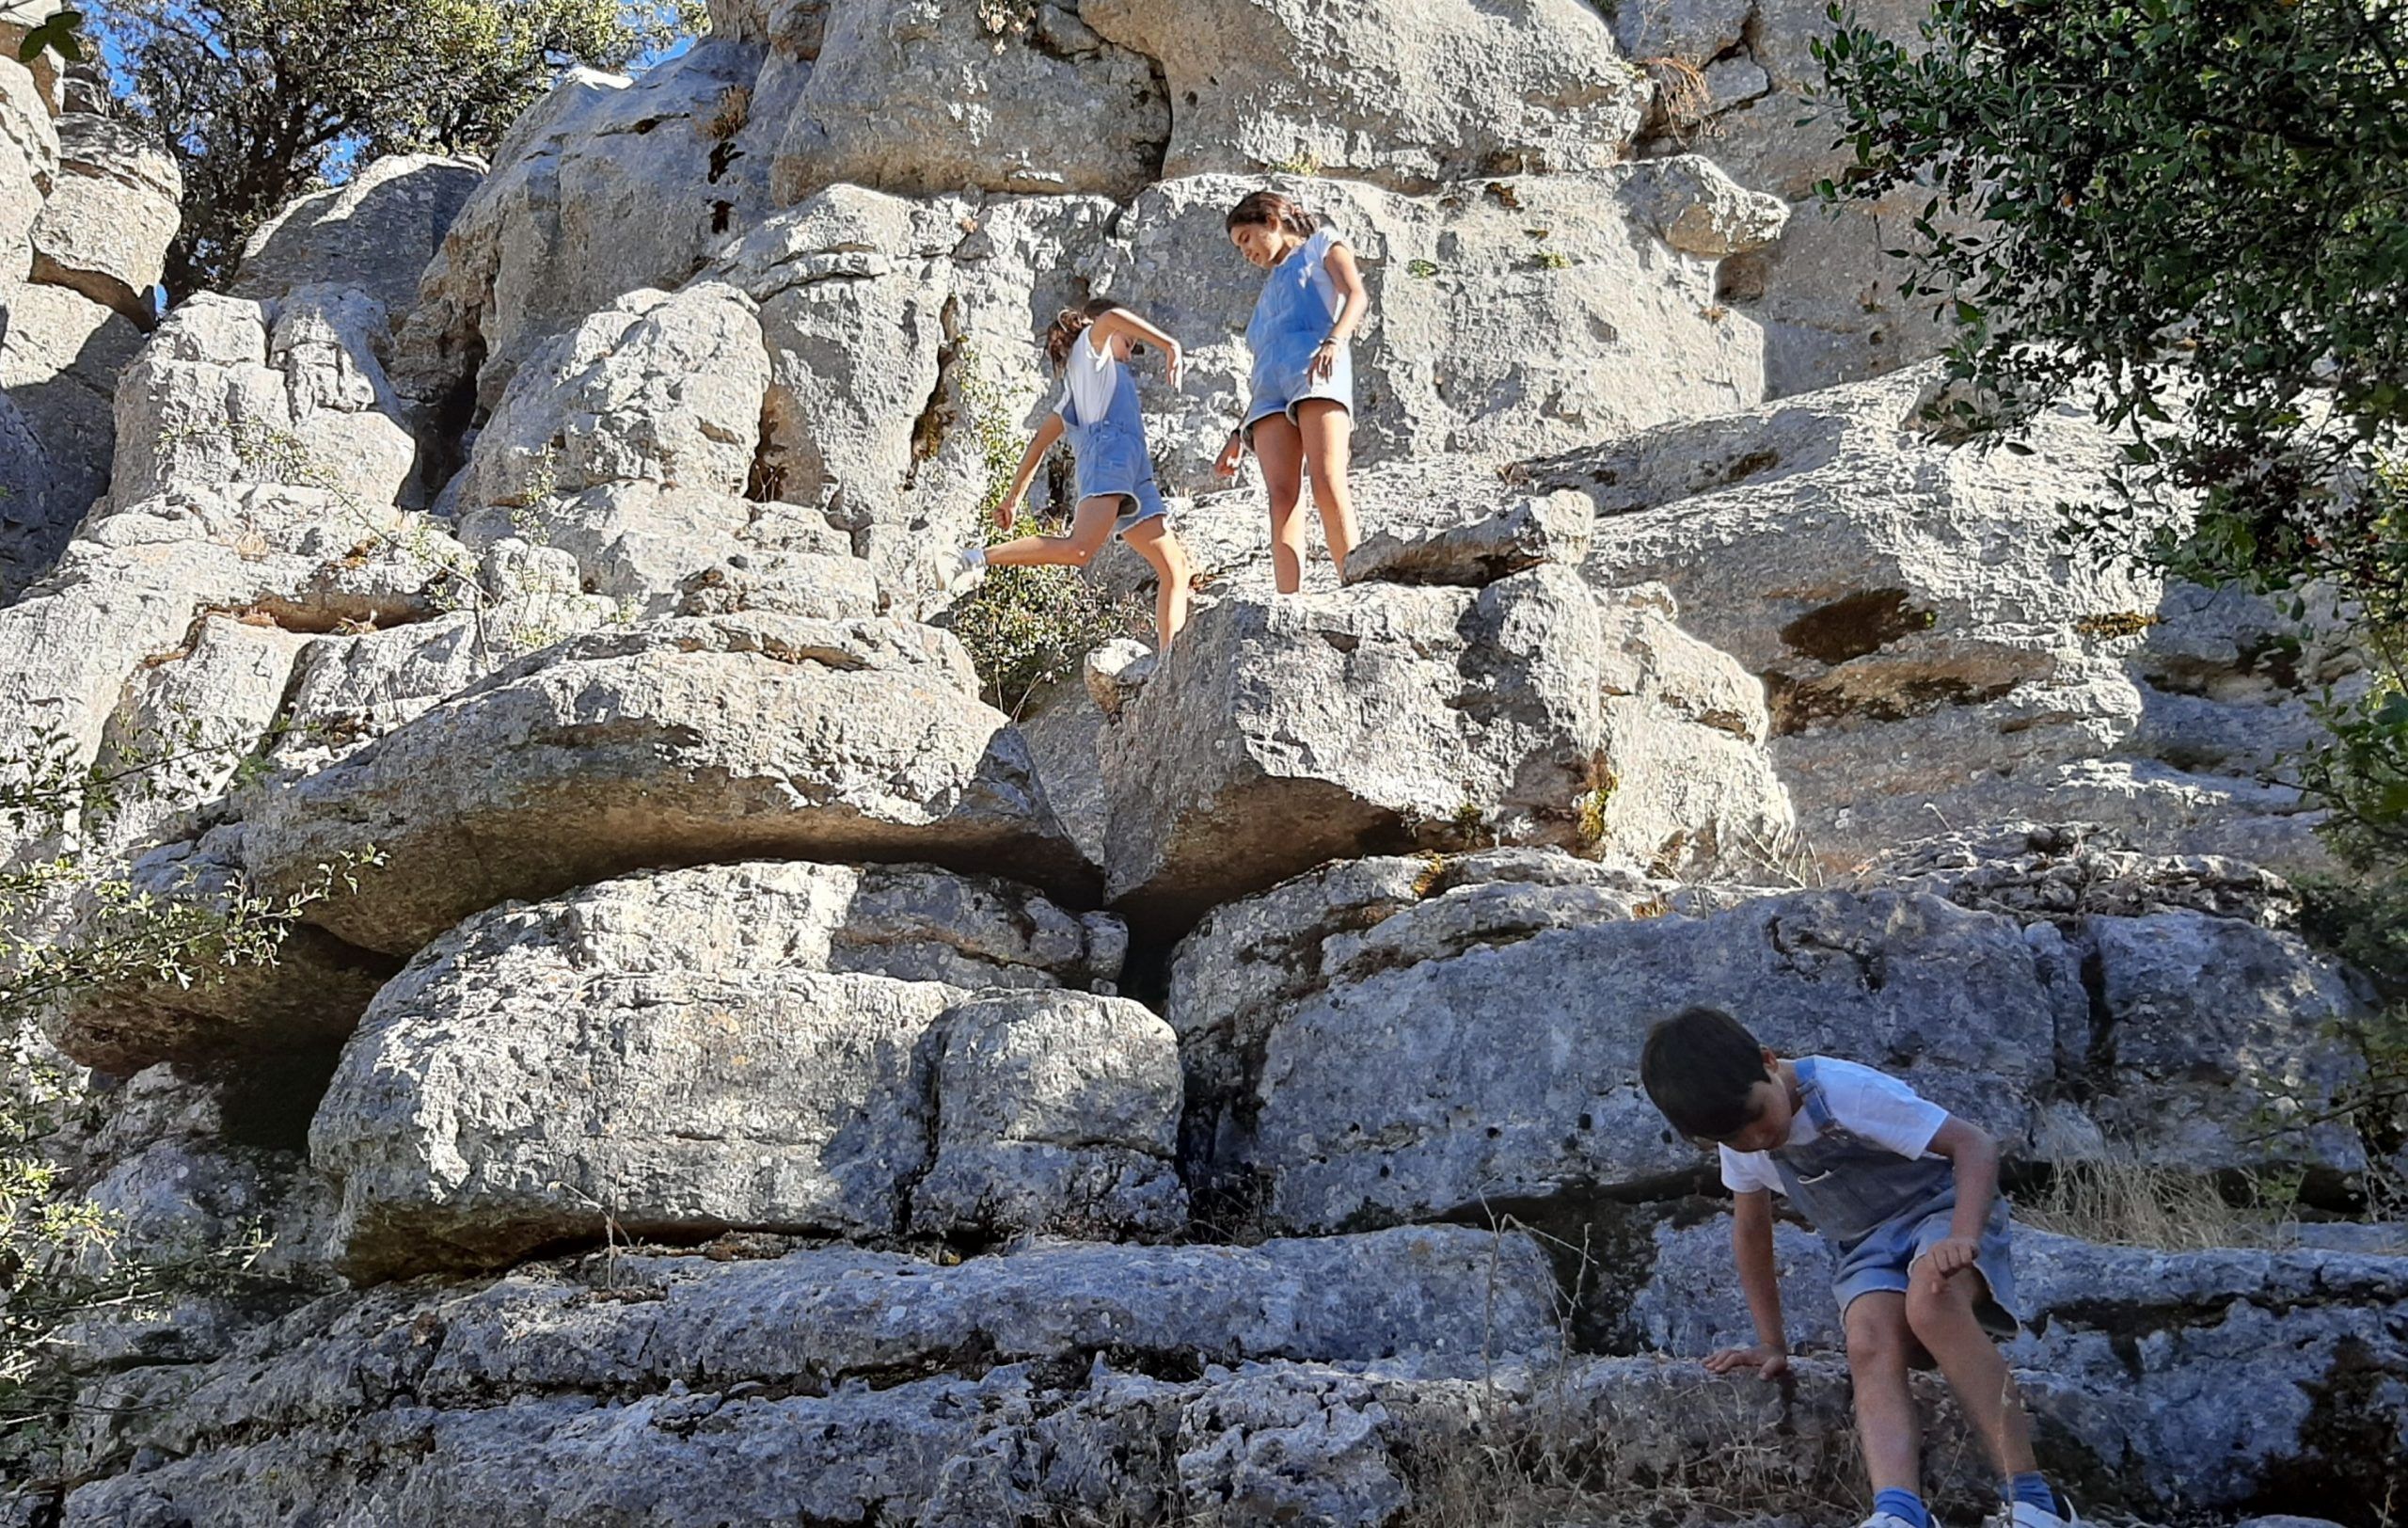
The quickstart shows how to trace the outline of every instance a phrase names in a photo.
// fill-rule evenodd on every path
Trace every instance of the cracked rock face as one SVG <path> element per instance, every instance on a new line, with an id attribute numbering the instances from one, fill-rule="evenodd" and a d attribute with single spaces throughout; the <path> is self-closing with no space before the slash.
<path id="1" fill-rule="evenodd" d="M 1455 848 L 1477 840 L 1549 843 L 1699 867 L 1785 832 L 1787 807 L 1759 752 L 1763 715 L 1746 685 L 1719 671 L 1728 661 L 1701 647 L 1655 612 L 1592 594 L 1565 569 L 1540 567 L 1477 589 L 1373 585 L 1298 598 L 1237 595 L 1198 613 L 1165 663 L 1103 731 L 1099 746 L 1111 815 L 1104 837 L 1109 891 L 1135 911 L 1176 921 L 1365 842 Z"/>
<path id="2" fill-rule="evenodd" d="M 1659 580 L 1676 594 L 1695 630 L 1763 678 L 1773 719 L 1772 756 L 1794 795 L 1804 837 L 1833 870 L 1936 829 L 2004 820 L 2090 821 L 2122 828 L 2141 849 L 2321 868 L 2308 802 L 2259 777 L 2284 749 L 2298 746 L 2311 696 L 2325 683 L 2362 684 L 2346 645 L 2314 633 L 2295 656 L 2238 595 L 2214 599 L 2103 558 L 2071 556 L 2031 525 L 2032 505 L 2083 501 L 2099 492 L 2114 449 L 2104 433 L 2067 407 L 2040 421 L 2028 456 L 1934 440 L 1915 417 L 1938 374 L 1923 369 L 1528 465 L 1534 485 L 1590 491 L 1602 513 L 1586 572 L 1602 586 Z"/>
<path id="3" fill-rule="evenodd" d="M 1533 858 L 1367 861 L 1321 870 L 1213 915 L 1180 948 L 1169 1010 L 1190 1076 L 1190 1149 L 1207 1154 L 1217 1192 L 1255 1196 L 1275 1226 L 1320 1232 L 1463 1212 L 1476 1206 L 1639 1190 L 1704 1171 L 1704 1160 L 1671 1136 L 1640 1089 L 1631 1062 L 1650 1024 L 1695 1002 L 1732 1011 L 1781 1054 L 1831 1054 L 1884 1069 L 1999 1136 L 2014 1159 L 2077 1160 L 2110 1150 L 2173 1166 L 2291 1163 L 2346 1173 L 2364 1162 L 2362 1145 L 2345 1125 L 2285 1132 L 2282 1118 L 2314 1119 L 2365 1066 L 2345 1037 L 2365 1009 L 2341 970 L 2289 934 L 2186 912 L 2087 919 L 2066 931 L 1890 888 L 1760 894 L 1723 907 L 1535 851 Z M 2230 1002 L 2213 1024 L 2199 1017 L 2243 981 L 2289 1017 Z"/>
<path id="4" fill-rule="evenodd" d="M 344 1260 L 356 1277 L 505 1264 L 545 1244 L 578 1238 L 602 1216 L 631 1236 L 692 1236 L 729 1228 L 843 1234 L 998 1236 L 1035 1229 L 1144 1237 L 1184 1223 L 1184 1195 L 1169 1161 L 1180 1090 L 1174 1042 L 1158 1018 L 1125 999 L 1044 991 L 1065 981 L 1110 984 L 1125 940 L 1113 919 L 1069 915 L 1024 888 L 924 868 L 760 863 L 642 876 L 479 915 L 431 946 L 371 1003 L 311 1127 L 312 1160 L 341 1186 Z"/>
<path id="5" fill-rule="evenodd" d="M 406 955 L 469 913 L 511 897 L 543 896 L 646 864 L 788 853 L 816 858 L 924 858 L 1079 889 L 1089 875 L 1051 814 L 1020 740 L 1001 714 L 979 703 L 959 645 L 934 629 L 895 621 L 820 622 L 757 613 L 661 621 L 571 638 L 499 673 L 318 773 L 265 794 L 247 822 L 246 863 L 266 888 L 303 886 L 319 866 L 380 855 L 307 914 L 309 921 L 366 948 Z"/>

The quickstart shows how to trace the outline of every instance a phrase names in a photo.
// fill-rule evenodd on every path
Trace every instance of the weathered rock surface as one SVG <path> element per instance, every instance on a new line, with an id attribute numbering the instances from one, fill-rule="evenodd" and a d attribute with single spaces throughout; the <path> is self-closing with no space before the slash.
<path id="1" fill-rule="evenodd" d="M 1584 494 L 1564 490 L 1519 501 L 1500 514 L 1425 531 L 1381 531 L 1370 533 L 1351 551 L 1345 572 L 1349 581 L 1482 586 L 1507 575 L 1551 563 L 1576 565 L 1586 558 L 1594 525 L 1595 506 Z"/>
<path id="2" fill-rule="evenodd" d="M 23 284 L 0 296 L 7 322 L 0 329 L 0 385 L 41 446 L 46 476 L 37 482 L 11 477 L 0 517 L 0 598 L 13 598 L 55 564 L 87 510 L 108 487 L 115 440 L 113 399 L 118 375 L 143 344 L 142 332 L 121 314 L 66 287 Z"/>
<path id="3" fill-rule="evenodd" d="M 2102 491 L 2113 446 L 2084 416 L 2063 410 L 2039 421 L 2027 456 L 1936 440 L 1915 416 L 1937 374 L 1917 370 L 1530 465 L 1535 485 L 1589 490 L 1605 512 L 1587 571 L 1604 586 L 1660 579 L 1677 595 L 1697 633 L 1764 677 L 1773 713 L 1772 752 L 1812 848 L 1833 868 L 1940 828 L 2012 820 L 2096 821 L 2124 828 L 2141 849 L 2309 866 L 2321 863 L 2305 802 L 2257 777 L 2301 735 L 2308 693 L 2326 681 L 2348 682 L 2354 657 L 2328 640 L 2271 629 L 2253 640 L 2244 599 L 2210 600 L 2100 553 L 2069 554 L 2033 517 Z"/>
<path id="4" fill-rule="evenodd" d="M 340 762 L 264 798 L 250 817 L 245 852 L 251 870 L 270 891 L 295 885 L 317 866 L 378 849 L 383 863 L 357 869 L 356 885 L 311 907 L 309 920 L 365 948 L 409 953 L 467 914 L 512 897 L 542 896 L 638 867 L 783 853 L 826 859 L 927 859 L 1077 890 L 1088 876 L 1048 808 L 1021 742 L 1001 715 L 977 701 L 966 659 L 949 635 L 915 624 L 889 621 L 824 622 L 753 613 L 658 621 L 571 638 L 499 672 Z"/>
<path id="5" fill-rule="evenodd" d="M 1209 1154 L 1217 1191 L 1258 1195 L 1277 1227 L 1325 1230 L 1463 1212 L 1479 1206 L 1643 1188 L 1703 1170 L 1703 1158 L 1673 1138 L 1638 1087 L 1634 1059 L 1650 1023 L 1694 1002 L 1729 1009 L 1782 1054 L 1830 1053 L 1898 1073 L 1936 1101 L 1995 1132 L 2017 1157 L 2081 1157 L 2111 1149 L 2181 1167 L 2295 1161 L 2348 1172 L 2365 1160 L 2350 1131 L 2281 1132 L 2283 1113 L 2320 1114 L 2363 1063 L 2340 1034 L 2365 1011 L 2339 971 L 2287 934 L 2186 912 L 2084 921 L 2070 932 L 1893 889 L 1795 892 L 1743 899 L 1720 912 L 1693 893 L 1668 899 L 1640 882 L 1547 854 L 1438 863 L 1402 859 L 1334 866 L 1212 914 L 1180 948 L 1167 1011 L 1188 1065 L 1191 1149 Z M 2241 979 L 2269 995 L 2204 1024 L 2198 1016 Z"/>
<path id="6" fill-rule="evenodd" d="M 907 0 L 858 0 L 831 8 L 813 66 L 778 144 L 772 181 L 779 201 L 791 203 L 839 181 L 911 196 L 975 189 L 1015 193 L 1097 193 L 1125 199 L 1160 176 L 1173 116 L 1162 79 L 1149 58 L 1107 41 L 1080 19 L 1078 5 L 1048 0 L 1025 7 L 1026 20 L 997 9 L 995 24 L 973 8 Z"/>
<path id="7" fill-rule="evenodd" d="M 150 322 L 150 290 L 162 275 L 166 249 L 181 223 L 182 173 L 166 149 L 121 121 L 87 113 L 69 111 L 57 119 L 58 163 L 56 176 L 31 231 L 33 282 L 70 288 L 145 326 Z"/>
<path id="8" fill-rule="evenodd" d="M 24 279 L 31 257 L 29 235 L 58 168 L 59 142 L 53 113 L 32 73 L 15 58 L 13 49 L 0 64 L 0 279 L 12 283 Z"/>
<path id="9" fill-rule="evenodd" d="M 371 161 L 339 186 L 296 199 L 246 240 L 229 294 L 266 302 L 310 285 L 340 284 L 360 288 L 384 306 L 389 320 L 397 325 L 416 302 L 420 277 L 461 208 L 483 178 L 484 166 L 478 160 L 430 154 L 395 154 Z"/>
<path id="10" fill-rule="evenodd" d="M 762 50 L 745 42 L 708 38 L 636 81 L 575 68 L 512 127 L 493 154 L 494 168 L 453 217 L 398 342 L 396 378 L 417 410 L 435 418 L 462 404 L 491 409 L 530 349 L 640 288 L 677 286 L 694 273 L 717 236 L 748 225 L 763 210 L 769 148 L 744 135 Z"/>
<path id="11" fill-rule="evenodd" d="M 1455 0 L 1377 0 L 1348 6 L 1292 0 L 1083 0 L 1079 15 L 1105 38 L 1160 61 L 1172 102 L 1170 141 L 1160 178 L 1314 167 L 1315 172 L 1420 193 L 1472 177 L 1592 169 L 1614 165 L 1640 123 L 1647 86 L 1618 55 L 1608 23 L 1578 0 L 1513 0 L 1499 6 Z"/>
<path id="12" fill-rule="evenodd" d="M 1751 685 L 1656 612 L 1627 600 L 1593 597 L 1566 569 L 1536 568 L 1476 589 L 1377 585 L 1291 599 L 1237 595 L 1198 613 L 1164 663 L 1099 740 L 1112 818 L 1106 836 L 1108 892 L 1146 916 L 1178 921 L 1363 844 L 1454 848 L 1483 840 L 1566 845 L 1702 868 L 1787 831 L 1786 805 L 1759 749 L 1764 719 Z"/>
<path id="13" fill-rule="evenodd" d="M 77 1499 L 69 1521 L 131 1521 L 179 1509 L 247 1523 L 268 1473 L 330 1486 L 331 1440 L 345 1436 L 397 1467 L 366 1497 L 376 1511 L 485 1503 L 507 1521 L 551 1522 L 607 1511 L 661 1522 L 690 1520 L 670 1481 L 700 1487 L 712 1521 L 764 1522 L 804 1509 L 822 1521 L 1018 1522 L 1124 1488 L 1309 1500 L 1330 1488 L 1279 1462 L 1338 1451 L 1394 1487 L 1402 1479 L 1381 1434 L 1423 1385 L 1462 1410 L 1486 1363 L 1552 1345 L 1551 1280 L 1528 1239 L 1440 1228 L 1257 1248 L 1133 1249 L 1055 1244 L 948 1268 L 893 1254 L 806 1250 L 768 1262 L 717 1264 L 697 1258 L 621 1260 L 609 1285 L 525 1275 L 450 1297 L 403 1290 L 321 1301 L 257 1335 L 243 1354 L 197 1375 L 137 1369 L 119 1389 L 173 1403 L 103 1447 L 145 1446 L 181 1461 L 106 1484 Z M 593 1460 L 530 1496 L 518 1488 L 530 1461 L 589 1452 Z M 402 1467 L 412 1440 L 432 1450 Z"/>
<path id="14" fill-rule="evenodd" d="M 1075 993 L 972 995 L 970 989 L 1111 980 L 1123 939 L 1110 919 L 1080 920 L 1020 887 L 925 869 L 763 864 L 687 870 L 605 883 L 550 902 L 496 908 L 433 944 L 372 1003 L 311 1129 L 312 1159 L 342 1186 L 346 1265 L 368 1277 L 446 1265 L 494 1266 L 610 1222 L 628 1234 L 689 1236 L 732 1228 L 853 1235 L 994 1235 L 1038 1229 L 1158 1236 L 1184 1224 L 1184 1197 L 1169 1161 L 1180 1097 L 1174 1041 L 1161 1021 L 1133 1002 Z"/>

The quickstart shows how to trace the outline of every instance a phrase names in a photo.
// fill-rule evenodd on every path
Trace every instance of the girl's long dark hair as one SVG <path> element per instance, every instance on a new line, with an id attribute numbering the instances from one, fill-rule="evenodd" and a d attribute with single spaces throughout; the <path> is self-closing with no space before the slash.
<path id="1" fill-rule="evenodd" d="M 1045 349 L 1050 361 L 1057 370 L 1066 365 L 1072 345 L 1095 319 L 1120 306 L 1107 296 L 1090 299 L 1083 308 L 1065 309 L 1059 311 L 1048 328 L 1045 339 Z"/>
<path id="2" fill-rule="evenodd" d="M 1226 215 L 1225 231 L 1233 231 L 1243 227 L 1272 226 L 1301 238 L 1309 238 L 1320 227 L 1320 219 L 1291 198 L 1274 191 L 1263 190 L 1252 193 L 1240 199 Z"/>

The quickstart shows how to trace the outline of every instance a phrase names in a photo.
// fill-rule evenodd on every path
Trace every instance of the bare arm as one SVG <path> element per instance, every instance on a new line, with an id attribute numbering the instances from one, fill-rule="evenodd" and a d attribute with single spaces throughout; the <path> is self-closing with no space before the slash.
<path id="1" fill-rule="evenodd" d="M 1368 312 L 1370 305 L 1368 290 L 1350 247 L 1341 242 L 1331 245 L 1324 261 L 1324 267 L 1341 299 L 1341 308 L 1328 337 L 1342 344 L 1349 341 Z"/>
<path id="2" fill-rule="evenodd" d="M 1735 1261 L 1758 1339 L 1754 1348 L 1723 1349 L 1706 1360 L 1706 1366 L 1717 1374 L 1738 1368 L 1754 1369 L 1761 1377 L 1773 1378 L 1788 1369 L 1785 1326 L 1774 1257 L 1773 1222 L 1769 1190 L 1751 1190 L 1735 1194 L 1732 1228 Z"/>
<path id="3" fill-rule="evenodd" d="M 1979 1127 L 1951 1114 L 1932 1138 L 1928 1150 L 1953 1163 L 1956 1197 L 1949 1237 L 1932 1247 L 1921 1262 L 1941 1278 L 1972 1265 L 1979 1250 L 1980 1239 L 1997 1196 L 2000 1154 L 1995 1138 Z"/>
<path id="4" fill-rule="evenodd" d="M 1116 307 L 1093 321 L 1087 332 L 1088 343 L 1100 355 L 1113 338 L 1124 336 L 1136 342 L 1151 343 L 1164 354 L 1170 382 L 1175 386 L 1180 382 L 1183 360 L 1183 349 L 1174 338 L 1132 310 Z"/>
<path id="5" fill-rule="evenodd" d="M 1061 416 L 1058 412 L 1050 414 L 1037 431 L 1006 492 L 993 512 L 999 527 L 1006 531 L 1012 528 L 1019 504 L 1047 453 L 1061 437 L 1065 428 Z"/>

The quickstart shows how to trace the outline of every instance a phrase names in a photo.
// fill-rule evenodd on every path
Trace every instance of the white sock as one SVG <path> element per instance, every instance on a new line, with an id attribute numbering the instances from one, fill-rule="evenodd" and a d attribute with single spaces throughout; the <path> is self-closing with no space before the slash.
<path id="1" fill-rule="evenodd" d="M 984 565 L 987 562 L 987 551 L 983 547 L 965 549 L 963 555 L 966 564 L 971 566 Z"/>

